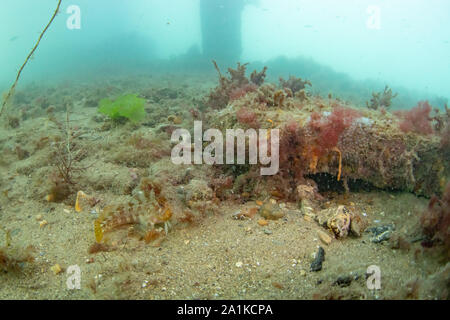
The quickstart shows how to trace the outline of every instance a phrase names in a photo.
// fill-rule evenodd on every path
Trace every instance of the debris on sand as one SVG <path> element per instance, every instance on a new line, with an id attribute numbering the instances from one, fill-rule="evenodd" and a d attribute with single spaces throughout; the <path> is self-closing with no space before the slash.
<path id="1" fill-rule="evenodd" d="M 319 247 L 315 258 L 311 264 L 310 267 L 310 271 L 314 272 L 321 271 L 322 269 L 322 264 L 325 259 L 325 252 L 323 248 L 321 247 Z"/>

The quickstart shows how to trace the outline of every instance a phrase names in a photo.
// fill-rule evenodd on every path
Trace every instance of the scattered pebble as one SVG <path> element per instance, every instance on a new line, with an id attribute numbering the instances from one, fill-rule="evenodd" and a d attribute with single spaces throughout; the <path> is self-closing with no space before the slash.
<path id="1" fill-rule="evenodd" d="M 273 202 L 275 200 L 271 199 L 272 201 L 265 202 L 260 208 L 259 210 L 259 214 L 264 218 L 268 220 L 277 220 L 283 217 L 284 217 L 285 213 L 281 209 L 278 204 Z"/>
<path id="2" fill-rule="evenodd" d="M 367 228 L 368 224 L 367 220 L 364 216 L 357 213 L 355 213 L 351 218 L 350 230 L 352 234 L 358 237 L 361 237 L 363 232 Z"/>
<path id="3" fill-rule="evenodd" d="M 283 290 L 284 288 L 284 286 L 278 282 L 272 282 L 273 287 L 277 288 L 278 289 Z"/>
<path id="4" fill-rule="evenodd" d="M 48 224 L 49 223 L 45 220 L 42 220 L 39 224 L 40 228 L 41 228 Z"/>
<path id="5" fill-rule="evenodd" d="M 243 265 L 244 264 L 240 261 L 238 261 L 235 265 L 237 266 L 235 267 L 241 268 Z"/>
<path id="6" fill-rule="evenodd" d="M 261 226 L 267 226 L 268 225 L 268 221 L 264 219 L 262 219 L 258 221 L 258 224 Z"/>
<path id="7" fill-rule="evenodd" d="M 44 217 L 40 214 L 38 214 L 37 216 L 36 214 L 36 219 L 37 221 L 41 221 L 43 218 Z"/>
<path id="8" fill-rule="evenodd" d="M 326 232 L 319 230 L 318 233 L 318 235 L 321 241 L 326 244 L 328 245 L 331 244 L 332 240 L 332 239 Z"/>
<path id="9" fill-rule="evenodd" d="M 317 190 L 315 187 L 315 186 L 308 184 L 302 184 L 297 186 L 297 192 L 299 199 L 306 200 L 314 200 L 316 197 Z"/>
<path id="10" fill-rule="evenodd" d="M 62 269 L 60 265 L 58 264 L 56 264 L 50 268 L 52 272 L 56 275 L 57 275 L 62 272 Z"/>

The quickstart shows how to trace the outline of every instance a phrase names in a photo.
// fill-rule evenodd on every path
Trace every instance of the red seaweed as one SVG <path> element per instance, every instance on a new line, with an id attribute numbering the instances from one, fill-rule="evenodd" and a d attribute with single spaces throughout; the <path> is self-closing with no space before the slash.
<path id="1" fill-rule="evenodd" d="M 412 109 L 408 111 L 401 112 L 397 112 L 397 115 L 400 115 L 403 119 L 399 126 L 401 130 L 406 133 L 413 132 L 424 135 L 428 135 L 434 133 L 431 124 L 430 113 L 432 109 L 428 101 L 420 101 L 417 106 Z"/>

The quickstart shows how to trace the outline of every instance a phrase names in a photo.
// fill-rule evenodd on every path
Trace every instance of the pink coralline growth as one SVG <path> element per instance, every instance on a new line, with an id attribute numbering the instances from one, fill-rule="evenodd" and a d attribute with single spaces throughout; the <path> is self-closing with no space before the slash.
<path id="1" fill-rule="evenodd" d="M 362 116 L 357 110 L 341 107 L 336 107 L 328 117 L 322 119 L 320 114 L 314 113 L 311 116 L 310 128 L 317 134 L 317 140 L 316 142 L 319 148 L 320 153 L 328 151 L 337 146 L 340 137 L 344 130 L 351 126 L 354 120 Z"/>
<path id="2" fill-rule="evenodd" d="M 433 196 L 430 201 L 427 209 L 423 214 L 420 221 L 421 223 L 423 232 L 428 239 L 421 243 L 426 247 L 431 247 L 438 243 L 443 244 L 448 258 L 450 255 L 450 183 L 448 183 L 441 199 L 436 196 Z"/>
<path id="3" fill-rule="evenodd" d="M 285 129 L 288 133 L 293 134 L 297 134 L 299 130 L 299 127 L 297 122 L 293 120 L 290 121 L 286 123 Z"/>
<path id="4" fill-rule="evenodd" d="M 305 144 L 304 137 L 305 135 L 302 129 L 296 121 L 289 121 L 281 131 L 280 137 L 279 150 L 279 156 L 280 170 L 282 174 L 294 177 L 298 180 L 303 178 L 303 166 L 305 162 L 302 158 L 303 148 L 304 150 Z"/>
<path id="5" fill-rule="evenodd" d="M 236 100 L 246 95 L 247 93 L 255 91 L 258 87 L 254 84 L 250 83 L 234 89 L 230 92 L 230 97 L 229 95 L 230 100 Z"/>
<path id="6" fill-rule="evenodd" d="M 311 113 L 310 118 L 309 127 L 315 132 L 320 132 L 322 125 L 322 117 L 321 113 L 319 113 L 315 111 L 316 112 Z"/>
<path id="7" fill-rule="evenodd" d="M 413 132 L 424 135 L 428 135 L 433 133 L 433 131 L 429 114 L 432 109 L 428 101 L 422 101 L 418 103 L 418 105 L 409 111 L 399 112 L 395 113 L 399 116 L 403 118 L 402 122 L 400 124 L 400 129 L 405 133 L 409 132 Z"/>
<path id="8" fill-rule="evenodd" d="M 247 109 L 249 108 L 242 107 L 236 112 L 236 116 L 239 123 L 247 125 L 252 128 L 258 128 L 259 124 L 256 113 L 251 110 Z"/>

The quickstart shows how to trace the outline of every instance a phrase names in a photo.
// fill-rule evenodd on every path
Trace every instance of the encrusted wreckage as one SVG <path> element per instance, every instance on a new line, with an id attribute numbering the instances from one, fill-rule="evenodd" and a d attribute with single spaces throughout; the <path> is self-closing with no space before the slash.
<path id="1" fill-rule="evenodd" d="M 441 193 L 450 174 L 450 157 L 445 148 L 448 137 L 449 118 L 435 110 L 436 116 L 430 117 L 431 108 L 427 102 L 420 102 L 418 106 L 409 111 L 391 113 L 384 109 L 376 110 L 372 108 L 353 106 L 340 100 L 329 97 L 325 98 L 310 93 L 304 88 L 310 82 L 301 80 L 303 87 L 294 93 L 283 79 L 280 87 L 265 83 L 248 90 L 243 89 L 249 82 L 245 77 L 245 65 L 238 65 L 238 71 L 230 72 L 233 78 L 239 78 L 244 92 L 238 97 L 228 99 L 228 102 L 209 106 L 216 111 L 209 113 L 208 126 L 222 130 L 239 128 L 246 129 L 253 128 L 280 129 L 280 169 L 278 175 L 269 179 L 264 179 L 264 183 L 252 183 L 255 187 L 252 192 L 262 192 L 262 185 L 276 189 L 287 196 L 295 194 L 295 188 L 307 178 L 320 174 L 329 174 L 346 189 L 360 182 L 378 188 L 411 191 L 418 195 L 430 196 Z M 231 80 L 225 81 L 221 74 L 221 82 L 207 102 L 216 102 L 210 98 L 218 92 L 232 94 L 228 89 Z M 253 166 L 246 166 L 241 174 L 253 177 L 249 180 L 262 179 L 254 174 Z M 409 128 L 403 124 L 409 119 L 414 119 Z M 295 78 L 291 77 L 289 83 L 296 83 Z M 239 88 L 238 81 L 231 81 Z"/>

